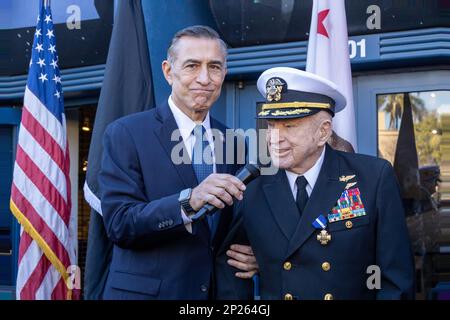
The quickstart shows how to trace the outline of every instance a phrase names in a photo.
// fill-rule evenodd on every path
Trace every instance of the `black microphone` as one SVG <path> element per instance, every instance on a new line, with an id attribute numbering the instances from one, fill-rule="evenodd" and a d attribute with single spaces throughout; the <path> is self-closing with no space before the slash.
<path id="1" fill-rule="evenodd" d="M 246 185 L 252 181 L 260 175 L 260 167 L 256 164 L 246 164 L 236 175 L 235 177 L 242 181 Z M 215 213 L 215 212 L 220 209 L 208 203 L 207 203 L 194 215 L 189 218 L 194 222 L 203 218 L 207 215 L 211 215 Z"/>

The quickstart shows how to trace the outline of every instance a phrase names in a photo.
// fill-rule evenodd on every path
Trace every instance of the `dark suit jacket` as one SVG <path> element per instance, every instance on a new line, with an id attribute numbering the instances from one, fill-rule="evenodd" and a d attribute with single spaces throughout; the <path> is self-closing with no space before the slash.
<path id="1" fill-rule="evenodd" d="M 171 159 L 171 151 L 182 139 L 171 141 L 172 132 L 178 128 L 167 103 L 154 109 L 122 118 L 109 125 L 104 136 L 104 149 L 100 176 L 101 198 L 104 221 L 109 238 L 114 244 L 112 261 L 104 293 L 104 299 L 206 299 L 212 296 L 211 282 L 215 249 L 222 241 L 233 215 L 230 209 L 222 210 L 216 234 L 212 242 L 206 219 L 194 224 L 192 234 L 187 231 L 182 221 L 180 205 L 178 199 L 180 190 L 198 185 L 192 166 L 188 164 L 175 165 Z M 239 166 L 216 163 L 217 173 L 235 174 Z M 222 131 L 226 129 L 223 125 L 211 118 L 211 127 Z M 215 142 L 217 148 L 225 143 L 219 139 Z"/>
<path id="2" fill-rule="evenodd" d="M 295 299 L 324 299 L 326 294 L 331 294 L 334 299 L 397 299 L 414 297 L 414 266 L 405 219 L 398 187 L 391 165 L 387 161 L 368 156 L 335 151 L 327 146 L 324 161 L 317 181 L 300 220 L 298 211 L 284 170 L 279 170 L 276 175 L 262 176 L 250 184 L 245 192 L 243 201 L 238 204 L 232 231 L 224 243 L 234 243 L 233 237 L 248 238 L 260 267 L 260 293 L 262 299 L 284 299 L 287 293 Z M 350 189 L 358 188 L 367 215 L 329 223 L 327 229 L 333 239 L 326 245 L 321 245 L 317 239 L 318 230 L 313 227 L 312 222 L 321 214 L 327 216 L 348 184 L 356 182 Z M 227 280 L 218 284 L 218 298 L 226 299 L 247 298 L 233 287 L 236 283 L 232 276 L 234 270 L 226 266 L 225 257 L 217 262 L 217 267 Z M 381 289 L 369 290 L 366 283 L 373 271 L 367 272 L 367 268 L 372 265 L 379 266 L 381 273 Z M 246 234 L 239 234 L 239 225 L 244 225 Z M 341 177 L 356 176 L 345 183 Z M 374 283 L 370 278 L 369 283 Z M 351 221 L 351 227 L 347 221 Z"/>

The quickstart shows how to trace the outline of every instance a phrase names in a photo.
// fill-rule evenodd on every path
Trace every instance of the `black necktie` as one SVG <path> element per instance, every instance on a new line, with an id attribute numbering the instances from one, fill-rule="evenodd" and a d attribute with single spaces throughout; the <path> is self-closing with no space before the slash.
<path id="1" fill-rule="evenodd" d="M 308 200 L 308 194 L 306 188 L 308 182 L 304 176 L 300 176 L 296 178 L 297 189 L 297 193 L 296 202 L 300 215 L 302 214 Z"/>

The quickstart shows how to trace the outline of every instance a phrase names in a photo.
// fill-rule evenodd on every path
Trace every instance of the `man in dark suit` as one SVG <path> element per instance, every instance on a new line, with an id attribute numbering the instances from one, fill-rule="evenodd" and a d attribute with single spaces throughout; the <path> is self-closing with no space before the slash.
<path id="1" fill-rule="evenodd" d="M 107 128 L 104 138 L 104 153 L 99 180 L 104 221 L 108 235 L 114 244 L 112 261 L 104 293 L 104 299 L 205 299 L 213 297 L 213 263 L 217 250 L 226 234 L 233 215 L 230 209 L 234 198 L 241 199 L 246 186 L 233 176 L 239 167 L 236 150 L 233 164 L 225 164 L 227 153 L 218 150 L 226 150 L 225 127 L 209 115 L 209 110 L 219 96 L 226 71 L 226 46 L 214 30 L 203 26 L 194 26 L 182 30 L 175 35 L 168 51 L 168 56 L 162 65 L 164 76 L 173 89 L 166 103 L 152 110 L 128 116 L 115 121 Z M 257 266 L 250 247 L 240 246 L 235 252 L 246 257 L 235 261 L 246 266 L 240 276 L 246 279 L 253 274 Z M 190 217 L 207 203 L 225 209 L 209 218 L 193 223 Z"/>
<path id="2" fill-rule="evenodd" d="M 247 237 L 255 255 L 260 269 L 260 294 L 262 299 L 410 299 L 414 297 L 414 268 L 404 213 L 398 187 L 392 167 L 387 161 L 369 156 L 333 150 L 327 143 L 332 133 L 332 117 L 345 107 L 345 99 L 334 84 L 318 76 L 292 68 L 275 68 L 264 71 L 257 83 L 258 89 L 266 100 L 258 117 L 268 121 L 267 144 L 273 164 L 280 169 L 273 175 L 263 175 L 248 185 L 243 199 L 237 206 L 234 227 L 244 225 L 246 233 L 241 238 Z M 232 297 L 232 285 L 220 283 L 219 298 Z M 232 270 L 226 270 L 223 259 L 217 262 L 223 274 L 228 274 L 228 282 L 233 284 Z M 229 234 L 229 239 L 236 238 L 240 234 Z M 228 252 L 229 257 L 237 257 L 236 253 Z"/>

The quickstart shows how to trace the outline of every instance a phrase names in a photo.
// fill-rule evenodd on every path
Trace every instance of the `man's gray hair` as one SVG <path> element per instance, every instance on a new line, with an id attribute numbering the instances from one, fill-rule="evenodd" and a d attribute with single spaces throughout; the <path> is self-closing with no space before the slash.
<path id="1" fill-rule="evenodd" d="M 224 55 L 225 61 L 227 57 L 227 46 L 223 40 L 222 40 L 217 32 L 211 28 L 207 26 L 199 25 L 194 25 L 196 26 L 191 26 L 183 29 L 177 32 L 172 39 L 171 44 L 167 52 L 167 59 L 171 65 L 175 61 L 176 55 L 176 48 L 177 44 L 182 37 L 186 37 L 201 38 L 216 40 L 220 43 Z"/>

